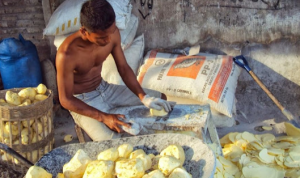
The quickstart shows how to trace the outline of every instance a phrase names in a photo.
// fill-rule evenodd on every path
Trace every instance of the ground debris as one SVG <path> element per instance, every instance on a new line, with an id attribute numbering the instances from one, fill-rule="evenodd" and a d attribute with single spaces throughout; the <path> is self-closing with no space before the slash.
<path id="1" fill-rule="evenodd" d="M 15 171 L 10 168 L 7 167 L 7 166 L 0 163 L 0 178 L 23 178 L 25 174 L 20 173 Z"/>

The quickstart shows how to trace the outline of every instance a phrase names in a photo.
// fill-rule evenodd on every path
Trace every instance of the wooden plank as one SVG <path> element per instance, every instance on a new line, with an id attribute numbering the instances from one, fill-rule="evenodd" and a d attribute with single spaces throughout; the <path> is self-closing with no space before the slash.
<path id="1" fill-rule="evenodd" d="M 80 143 L 85 143 L 85 141 L 82 131 L 82 130 L 75 122 L 75 130 L 76 132 Z"/>

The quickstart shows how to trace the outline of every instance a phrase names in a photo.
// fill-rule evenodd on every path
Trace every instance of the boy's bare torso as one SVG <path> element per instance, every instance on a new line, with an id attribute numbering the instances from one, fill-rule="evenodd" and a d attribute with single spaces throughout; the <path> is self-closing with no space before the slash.
<path id="1" fill-rule="evenodd" d="M 77 33 L 70 35 L 62 44 L 58 49 L 58 53 L 67 53 L 69 60 L 75 65 L 68 65 L 73 68 L 74 80 L 74 85 L 73 90 L 74 94 L 86 93 L 92 91 L 99 86 L 102 79 L 101 75 L 102 65 L 104 61 L 111 52 L 113 47 L 113 43 L 110 43 L 105 46 L 99 46 L 94 44 L 90 44 L 84 41 L 80 35 L 78 31 Z"/>

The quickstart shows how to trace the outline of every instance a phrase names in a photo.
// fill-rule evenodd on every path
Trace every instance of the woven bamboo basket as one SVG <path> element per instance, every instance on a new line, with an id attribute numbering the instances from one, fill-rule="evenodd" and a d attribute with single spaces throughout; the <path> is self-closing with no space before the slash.
<path id="1" fill-rule="evenodd" d="M 51 90 L 46 90 L 48 91 L 44 94 L 48 96 L 48 98 L 42 101 L 37 102 L 26 106 L 0 106 L 0 142 L 3 143 L 12 148 L 28 160 L 34 163 L 41 157 L 45 154 L 53 149 L 54 138 L 53 119 L 53 94 Z M 24 173 L 29 169 L 26 167 L 16 158 L 2 150 L 0 150 L 0 162 L 5 164 L 9 167 L 18 172 Z M 18 93 L 22 88 L 14 88 L 16 89 L 2 90 L 0 92 L 0 99 L 4 99 L 7 91 Z"/>

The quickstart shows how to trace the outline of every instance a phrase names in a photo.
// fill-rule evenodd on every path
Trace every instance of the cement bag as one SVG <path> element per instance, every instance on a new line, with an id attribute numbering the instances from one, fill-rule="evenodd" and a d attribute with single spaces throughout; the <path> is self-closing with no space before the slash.
<path id="1" fill-rule="evenodd" d="M 237 80 L 241 70 L 234 64 L 231 56 L 213 55 L 202 53 L 197 56 L 185 56 L 173 54 L 159 53 L 153 50 L 148 52 L 145 57 L 145 61 L 141 68 L 138 79 L 143 88 L 147 88 L 159 91 L 169 96 L 174 96 L 196 100 L 200 102 L 210 104 L 210 106 L 221 113 L 231 117 L 233 106 L 235 99 L 235 92 L 237 84 Z"/>
<path id="2" fill-rule="evenodd" d="M 36 47 L 32 42 L 24 39 L 20 33 L 19 39 L 11 38 L 7 38 L 0 41 L 0 70 L 3 83 L 4 89 L 18 88 L 25 87 L 35 87 L 42 83 L 42 75 L 40 63 Z"/>
<path id="3" fill-rule="evenodd" d="M 144 35 L 141 35 L 135 39 L 129 48 L 124 51 L 125 59 L 126 57 L 127 62 L 135 74 L 137 74 L 137 71 L 141 63 L 141 60 L 143 56 L 144 48 Z M 114 60 L 111 54 L 109 56 L 103 63 L 101 75 L 103 79 L 109 83 L 117 84 L 121 85 L 125 85 L 122 79 L 119 74 Z"/>
<path id="4" fill-rule="evenodd" d="M 88 0 L 65 0 L 54 12 L 50 18 L 50 19 L 46 27 L 43 32 L 43 35 L 62 35 L 70 33 L 79 30 L 81 26 L 80 21 L 80 11 L 83 3 L 87 1 Z M 116 24 L 119 29 L 125 29 L 128 22 L 129 22 L 131 13 L 132 7 L 129 0 L 108 0 L 108 1 L 112 6 L 115 12 L 116 16 Z M 120 5 L 117 5 L 117 2 L 123 5 L 125 6 L 121 8 Z"/>
<path id="5" fill-rule="evenodd" d="M 127 25 L 126 29 L 124 30 L 120 30 L 121 40 L 121 46 L 123 50 L 128 48 L 134 39 L 138 26 L 138 18 L 134 15 L 132 13 L 130 20 Z M 74 34 L 72 33 L 68 34 L 62 35 L 56 35 L 54 39 L 54 45 L 56 46 L 57 50 L 61 44 L 69 35 Z"/>

